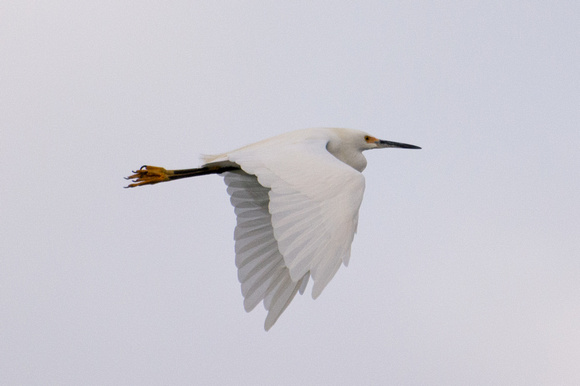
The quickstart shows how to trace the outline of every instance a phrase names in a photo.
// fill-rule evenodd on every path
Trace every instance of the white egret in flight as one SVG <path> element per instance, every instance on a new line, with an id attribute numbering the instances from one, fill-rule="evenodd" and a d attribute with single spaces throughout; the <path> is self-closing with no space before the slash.
<path id="1" fill-rule="evenodd" d="M 303 295 L 310 277 L 313 281 L 312 298 L 318 297 L 342 264 L 348 265 L 352 241 L 357 228 L 359 207 L 362 201 L 366 181 L 361 173 L 365 169 L 367 162 L 362 152 L 369 149 L 390 148 L 421 149 L 413 145 L 382 140 L 357 130 L 333 128 L 321 128 L 294 131 L 255 143 L 227 153 L 204 157 L 205 162 L 200 168 L 172 170 L 146 165 L 127 178 L 134 181 L 127 187 L 132 187 L 210 174 L 223 175 L 237 218 L 237 224 L 234 232 L 236 263 L 246 311 L 251 311 L 262 301 L 268 313 L 264 329 L 269 330 L 299 291 Z"/>

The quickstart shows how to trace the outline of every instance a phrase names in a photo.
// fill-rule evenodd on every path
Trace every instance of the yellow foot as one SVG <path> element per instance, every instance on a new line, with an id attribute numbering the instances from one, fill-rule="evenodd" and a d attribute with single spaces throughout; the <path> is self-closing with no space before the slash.
<path id="1" fill-rule="evenodd" d="M 134 174 L 128 177 L 124 178 L 134 182 L 125 187 L 130 188 L 143 185 L 151 184 L 155 184 L 161 182 L 169 181 L 170 180 L 169 176 L 174 174 L 172 170 L 167 170 L 161 167 L 159 167 L 144 165 L 138 170 L 133 172 Z"/>

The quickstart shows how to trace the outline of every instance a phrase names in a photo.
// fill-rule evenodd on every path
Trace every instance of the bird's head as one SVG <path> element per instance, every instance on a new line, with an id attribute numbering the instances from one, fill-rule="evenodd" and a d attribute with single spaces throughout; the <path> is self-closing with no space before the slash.
<path id="1" fill-rule="evenodd" d="M 393 148 L 420 149 L 420 147 L 413 145 L 391 141 L 381 140 L 364 132 L 350 129 L 332 128 L 334 129 L 327 129 L 331 134 L 330 139 L 327 144 L 327 150 L 337 158 L 347 164 L 359 171 L 363 171 L 367 163 L 365 158 L 361 152 L 372 149 L 383 148 Z"/>
<path id="2" fill-rule="evenodd" d="M 422 149 L 420 147 L 404 143 L 382 140 L 362 131 L 352 129 L 338 128 L 328 129 L 333 133 L 329 144 L 341 151 L 363 151 L 373 149 L 386 148 Z"/>

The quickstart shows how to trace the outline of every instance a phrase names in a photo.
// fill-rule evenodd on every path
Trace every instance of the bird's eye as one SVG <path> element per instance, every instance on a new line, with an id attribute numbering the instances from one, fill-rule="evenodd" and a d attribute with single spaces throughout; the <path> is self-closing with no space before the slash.
<path id="1" fill-rule="evenodd" d="M 371 137 L 367 135 L 364 137 L 365 141 L 367 141 L 368 142 L 370 138 Z"/>

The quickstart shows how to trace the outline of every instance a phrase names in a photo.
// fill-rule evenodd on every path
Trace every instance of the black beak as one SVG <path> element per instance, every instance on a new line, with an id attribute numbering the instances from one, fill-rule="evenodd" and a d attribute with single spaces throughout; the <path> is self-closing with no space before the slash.
<path id="1" fill-rule="evenodd" d="M 383 140 L 379 140 L 377 144 L 379 148 L 397 148 L 416 149 L 420 149 L 422 148 L 414 145 L 390 141 Z"/>

